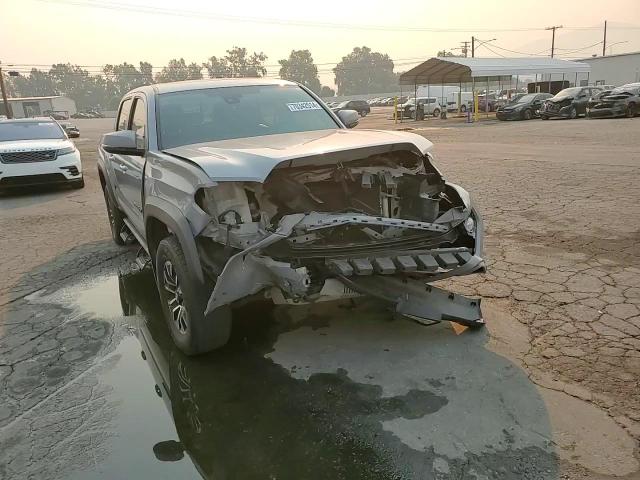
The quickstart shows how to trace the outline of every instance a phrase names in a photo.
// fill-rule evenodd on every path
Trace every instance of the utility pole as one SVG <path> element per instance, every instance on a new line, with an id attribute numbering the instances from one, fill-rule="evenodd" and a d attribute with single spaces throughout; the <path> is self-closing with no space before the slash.
<path id="1" fill-rule="evenodd" d="M 4 81 L 4 77 L 2 72 L 2 68 L 0 66 L 0 88 L 5 111 L 6 115 L 8 119 L 12 119 L 13 117 L 11 108 L 7 99 L 7 96 Z"/>
<path id="2" fill-rule="evenodd" d="M 603 51 L 602 56 L 606 56 L 606 50 L 607 32 L 607 22 L 605 19 L 604 26 L 604 30 L 603 47 Z"/>
<path id="3" fill-rule="evenodd" d="M 471 55 L 473 59 L 475 56 L 475 36 L 472 36 L 471 45 Z"/>
<path id="4" fill-rule="evenodd" d="M 460 43 L 462 44 L 462 46 L 461 50 L 465 57 L 465 58 L 468 57 L 468 53 L 469 41 L 464 41 Z"/>
<path id="5" fill-rule="evenodd" d="M 545 30 L 552 30 L 552 41 L 551 54 L 551 58 L 555 57 L 554 56 L 555 44 L 555 35 L 556 29 L 563 28 L 563 25 L 558 25 L 560 26 L 554 26 L 545 28 Z"/>

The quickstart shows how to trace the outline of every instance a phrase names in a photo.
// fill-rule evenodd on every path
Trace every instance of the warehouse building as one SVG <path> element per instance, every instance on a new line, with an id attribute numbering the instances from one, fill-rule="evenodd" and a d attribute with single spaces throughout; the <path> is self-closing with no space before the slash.
<path id="1" fill-rule="evenodd" d="M 614 85 L 618 86 L 629 83 L 640 82 L 640 52 L 627 53 L 603 56 L 585 58 L 577 61 L 589 64 L 591 69 L 589 84 L 596 85 Z"/>
<path id="2" fill-rule="evenodd" d="M 75 101 L 67 97 L 58 95 L 58 96 L 25 97 L 21 98 L 10 98 L 8 99 L 14 118 L 23 118 L 47 115 L 51 112 L 67 112 L 68 116 L 77 113 Z M 4 105 L 0 101 L 0 115 L 7 115 L 4 111 Z"/>

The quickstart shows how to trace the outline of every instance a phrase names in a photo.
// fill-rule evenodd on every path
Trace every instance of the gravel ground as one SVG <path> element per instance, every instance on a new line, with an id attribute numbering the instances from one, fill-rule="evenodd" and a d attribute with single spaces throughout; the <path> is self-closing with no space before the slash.
<path id="1" fill-rule="evenodd" d="M 640 119 L 504 122 L 489 120 L 471 127 L 458 120 L 413 122 L 395 126 L 387 120 L 388 110 L 375 109 L 357 128 L 408 128 L 434 141 L 437 164 L 447 178 L 470 189 L 485 216 L 487 274 L 449 281 L 448 287 L 484 297 L 489 334 L 488 347 L 517 365 L 527 381 L 514 384 L 540 400 L 535 407 L 546 411 L 549 432 L 538 432 L 550 441 L 533 440 L 528 427 L 509 442 L 522 448 L 517 455 L 556 455 L 561 468 L 549 463 L 546 475 L 527 463 L 518 463 L 509 478 L 607 478 L 611 475 L 637 478 L 640 431 L 640 263 L 640 190 L 640 150 L 637 138 Z M 95 166 L 95 149 L 98 136 L 111 128 L 112 119 L 76 121 L 83 135 L 76 142 L 83 156 L 86 184 L 83 190 L 34 191 L 0 197 L 0 259 L 4 271 L 0 285 L 0 443 L 0 466 L 0 478 L 23 471 L 37 479 L 53 456 L 61 455 L 55 439 L 68 438 L 64 444 L 94 452 L 86 465 L 100 465 L 99 447 L 103 440 L 97 426 L 92 431 L 90 409 L 69 417 L 60 402 L 66 399 L 84 405 L 103 405 L 102 414 L 112 415 L 119 410 L 94 376 L 97 358 L 102 369 L 128 330 L 59 301 L 38 301 L 65 285 L 78 284 L 80 291 L 93 291 L 79 280 L 111 274 L 132 259 L 135 251 L 112 247 Z M 326 357 L 322 341 L 334 348 L 340 338 L 349 338 L 349 321 L 331 327 L 320 337 L 302 328 L 284 333 L 260 351 L 302 382 L 343 368 L 357 385 L 379 384 L 385 393 L 410 404 L 413 389 L 422 384 L 419 368 L 408 373 L 404 384 L 392 378 L 372 379 L 358 373 L 363 363 L 376 363 L 364 346 L 361 359 L 345 353 Z M 461 472 L 471 463 L 479 474 L 467 478 L 483 478 L 507 460 L 501 456 L 481 462 L 476 458 L 482 450 L 481 439 L 471 440 L 465 462 L 455 461 L 459 452 L 447 444 L 424 444 L 419 434 L 454 421 L 452 417 L 422 416 L 426 411 L 397 420 L 394 415 L 376 413 L 370 428 L 380 424 L 402 442 L 397 448 L 410 465 L 418 461 L 401 449 L 428 450 L 435 478 L 449 478 L 448 472 Z M 465 377 L 459 368 L 447 373 L 446 361 L 431 380 L 442 383 L 440 394 L 450 402 L 460 385 L 448 385 L 449 377 Z M 379 345 L 379 334 L 375 328 L 357 340 L 375 350 Z M 305 352 L 308 371 L 301 373 L 299 344 L 314 339 Z M 422 354 L 409 348 L 394 359 L 402 365 Z M 523 412 L 533 407 L 524 403 L 509 422 L 528 424 Z M 501 379 L 486 383 L 499 401 Z M 471 385 L 467 390 L 470 401 L 484 389 Z M 349 394 L 341 373 L 337 388 Z M 461 350 L 481 348 L 472 341 Z M 436 397 L 430 400 L 436 410 L 442 407 Z M 40 410 L 48 420 L 37 423 Z M 408 330 L 403 339 L 420 335 Z M 101 304 L 99 293 L 89 303 Z"/>

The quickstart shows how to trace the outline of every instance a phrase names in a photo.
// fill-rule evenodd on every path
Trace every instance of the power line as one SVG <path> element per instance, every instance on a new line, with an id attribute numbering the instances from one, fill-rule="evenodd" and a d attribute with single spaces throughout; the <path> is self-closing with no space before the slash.
<path id="1" fill-rule="evenodd" d="M 95 0 L 36 0 L 45 3 L 64 4 L 76 6 L 120 11 L 124 10 L 142 13 L 146 13 L 194 18 L 202 18 L 235 22 L 266 24 L 288 26 L 297 26 L 357 30 L 369 30 L 403 32 L 411 31 L 416 32 L 450 33 L 501 32 L 543 31 L 544 27 L 502 28 L 445 28 L 355 24 L 349 24 L 329 22 L 314 22 L 296 19 L 290 20 L 284 20 L 273 18 L 228 15 L 209 12 L 138 5 L 134 5 L 111 1 Z M 570 29 L 586 30 L 595 29 L 600 27 L 583 26 L 577 26 Z M 631 26 L 618 28 L 622 29 L 640 29 L 640 26 Z"/>
<path id="2" fill-rule="evenodd" d="M 593 44 L 577 49 L 563 49 L 556 47 L 556 50 L 562 50 L 565 52 L 560 55 L 568 55 L 574 53 L 575 53 L 589 49 L 599 45 L 603 43 L 603 41 L 600 41 Z"/>
<path id="3" fill-rule="evenodd" d="M 505 55 L 503 55 L 497 52 L 487 45 L 485 43 L 484 47 L 496 55 L 500 57 L 505 58 Z"/>

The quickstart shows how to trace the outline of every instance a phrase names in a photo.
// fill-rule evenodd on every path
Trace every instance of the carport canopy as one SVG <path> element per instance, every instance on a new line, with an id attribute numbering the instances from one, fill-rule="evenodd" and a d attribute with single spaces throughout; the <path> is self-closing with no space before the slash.
<path id="1" fill-rule="evenodd" d="M 454 84 L 470 82 L 479 77 L 483 78 L 535 74 L 574 74 L 590 72 L 590 64 L 546 57 L 499 58 L 433 57 L 402 74 L 399 80 L 400 85 L 449 84 Z"/>

